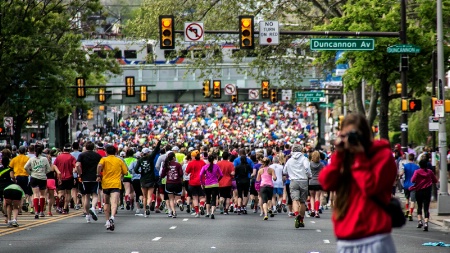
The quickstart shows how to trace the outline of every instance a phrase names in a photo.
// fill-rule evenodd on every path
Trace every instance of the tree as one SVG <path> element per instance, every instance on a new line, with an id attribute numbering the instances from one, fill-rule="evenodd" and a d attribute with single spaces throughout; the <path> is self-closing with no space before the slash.
<path id="1" fill-rule="evenodd" d="M 399 62 L 399 55 L 386 54 L 387 47 L 401 43 L 397 38 L 377 38 L 375 50 L 367 52 L 348 52 L 344 54 L 343 60 L 349 62 L 352 66 L 344 76 L 345 92 L 359 89 L 363 79 L 379 93 L 380 100 L 379 113 L 379 125 L 380 137 L 388 139 L 389 103 L 392 99 L 400 97 L 395 92 L 395 85 L 400 78 L 398 70 Z M 436 6 L 434 2 L 418 0 L 408 2 L 408 28 L 407 35 L 411 44 L 418 45 L 422 49 L 420 54 L 410 55 L 408 77 L 408 95 L 413 96 L 419 96 L 424 92 L 431 75 L 431 54 L 434 48 L 435 28 Z M 318 27 L 316 29 L 325 30 L 356 31 L 398 31 L 400 22 L 400 3 L 383 0 L 379 1 L 359 0 L 357 1 L 348 1 L 343 7 L 343 16 L 332 19 L 330 24 Z M 372 102 L 369 117 L 373 121 L 376 110 L 372 108 L 377 104 Z M 334 56 L 329 53 L 322 53 L 321 63 Z M 447 8 L 444 13 L 449 13 Z M 355 100 L 361 101 L 361 98 Z"/>
<path id="2" fill-rule="evenodd" d="M 86 52 L 82 50 L 80 42 L 82 35 L 79 24 L 89 15 L 97 11 L 101 8 L 98 0 L 85 1 L 81 0 L 66 1 L 52 0 L 43 0 L 39 1 L 0 1 L 0 84 L 0 109 L 8 116 L 13 116 L 15 120 L 15 129 L 14 142 L 19 143 L 22 128 L 28 117 L 39 122 L 46 122 L 51 112 L 56 112 L 59 118 L 66 117 L 75 105 L 83 102 L 75 98 L 75 90 L 69 87 L 74 85 L 75 78 L 81 76 L 88 78 L 94 82 L 104 81 L 104 74 L 106 70 L 112 74 L 120 72 L 118 64 L 110 59 L 105 61 L 95 55 L 87 56 Z"/>

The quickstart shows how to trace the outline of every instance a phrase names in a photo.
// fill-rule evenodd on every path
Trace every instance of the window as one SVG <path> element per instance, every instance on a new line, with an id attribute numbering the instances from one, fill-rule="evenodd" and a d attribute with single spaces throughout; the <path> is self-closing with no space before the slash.
<path id="1" fill-rule="evenodd" d="M 174 59 L 175 57 L 174 52 L 176 51 L 170 50 L 164 50 L 164 56 L 166 60 Z"/>
<path id="2" fill-rule="evenodd" d="M 135 59 L 137 58 L 137 54 L 136 50 L 124 50 L 124 54 L 125 58 L 130 59 Z"/>
<path id="3" fill-rule="evenodd" d="M 116 48 L 114 50 L 114 58 L 118 59 L 121 58 L 122 58 L 122 51 L 120 49 Z"/>
<path id="4" fill-rule="evenodd" d="M 105 59 L 107 56 L 106 52 L 103 50 L 94 50 L 94 54 L 95 52 L 98 56 L 99 57 Z"/>
<path id="5" fill-rule="evenodd" d="M 179 53 L 179 57 L 182 58 L 187 58 L 188 56 L 188 52 L 189 54 L 188 50 L 181 50 Z"/>
<path id="6" fill-rule="evenodd" d="M 245 57 L 257 57 L 257 55 L 254 50 L 245 50 L 243 53 Z M 232 49 L 232 55 L 238 54 L 240 51 L 240 49 Z"/>
<path id="7" fill-rule="evenodd" d="M 206 58 L 206 53 L 202 50 L 193 50 L 194 59 L 195 58 Z"/>
<path id="8" fill-rule="evenodd" d="M 154 53 L 153 50 L 153 45 L 149 43 L 147 45 L 147 54 L 153 54 Z"/>

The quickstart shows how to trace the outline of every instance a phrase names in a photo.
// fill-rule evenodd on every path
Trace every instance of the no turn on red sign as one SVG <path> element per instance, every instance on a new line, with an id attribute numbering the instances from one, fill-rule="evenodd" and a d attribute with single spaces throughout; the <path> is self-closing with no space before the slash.
<path id="1" fill-rule="evenodd" d="M 259 44 L 262 45 L 278 45 L 279 43 L 279 25 L 278 21 L 261 21 L 259 24 Z"/>

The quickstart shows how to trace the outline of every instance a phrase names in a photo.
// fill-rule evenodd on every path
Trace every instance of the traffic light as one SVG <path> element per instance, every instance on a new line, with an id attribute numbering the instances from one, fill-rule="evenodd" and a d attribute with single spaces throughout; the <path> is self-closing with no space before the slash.
<path id="1" fill-rule="evenodd" d="M 203 94 L 204 98 L 209 98 L 211 95 L 211 93 L 210 80 L 204 80 L 203 83 Z"/>
<path id="2" fill-rule="evenodd" d="M 401 102 L 401 111 L 404 112 L 408 112 L 408 100 L 404 99 L 402 99 Z"/>
<path id="3" fill-rule="evenodd" d="M 86 93 L 85 80 L 84 78 L 76 78 L 76 91 L 77 89 L 76 97 L 79 98 L 84 98 L 86 97 Z"/>
<path id="4" fill-rule="evenodd" d="M 233 95 L 231 96 L 231 100 L 233 103 L 237 103 L 238 101 L 238 95 Z"/>
<path id="5" fill-rule="evenodd" d="M 261 82 L 261 94 L 262 98 L 269 98 L 269 88 L 270 84 L 268 80 L 265 80 Z"/>
<path id="6" fill-rule="evenodd" d="M 219 80 L 214 80 L 213 83 L 213 98 L 221 98 L 221 81 Z"/>
<path id="7" fill-rule="evenodd" d="M 141 86 L 140 89 L 140 102 L 147 102 L 148 98 L 147 97 L 147 86 Z"/>
<path id="8" fill-rule="evenodd" d="M 125 78 L 126 92 L 126 96 L 129 97 L 134 97 L 135 95 L 135 81 L 134 76 L 126 76 Z"/>
<path id="9" fill-rule="evenodd" d="M 344 115 L 340 115 L 338 116 L 339 124 L 339 129 L 342 129 L 342 123 L 344 119 Z"/>
<path id="10" fill-rule="evenodd" d="M 90 120 L 88 119 L 93 119 L 94 115 L 93 116 L 93 111 L 91 110 L 87 110 L 87 119 Z"/>
<path id="11" fill-rule="evenodd" d="M 35 139 L 37 136 L 36 132 L 31 132 L 30 138 L 31 137 L 33 139 Z"/>
<path id="12" fill-rule="evenodd" d="M 102 103 L 106 101 L 106 99 L 105 88 L 99 88 L 98 93 L 98 98 L 99 102 L 103 102 Z"/>
<path id="13" fill-rule="evenodd" d="M 402 83 L 397 83 L 396 86 L 396 92 L 397 94 L 401 94 L 402 92 Z"/>
<path id="14" fill-rule="evenodd" d="M 273 104 L 274 103 L 278 102 L 278 94 L 276 89 L 271 89 L 270 92 L 270 100 Z"/>
<path id="15" fill-rule="evenodd" d="M 419 99 L 413 99 L 408 101 L 408 108 L 410 112 L 420 111 L 422 106 L 422 101 Z"/>
<path id="16" fill-rule="evenodd" d="M 160 32 L 160 49 L 174 49 L 175 47 L 174 25 L 174 16 L 170 15 L 162 15 L 164 16 L 159 16 Z"/>
<path id="17" fill-rule="evenodd" d="M 433 112 L 434 110 L 434 102 L 438 99 L 435 97 L 431 97 L 431 108 Z"/>
<path id="18" fill-rule="evenodd" d="M 254 49 L 254 20 L 253 16 L 239 16 L 239 45 L 241 49 Z"/>

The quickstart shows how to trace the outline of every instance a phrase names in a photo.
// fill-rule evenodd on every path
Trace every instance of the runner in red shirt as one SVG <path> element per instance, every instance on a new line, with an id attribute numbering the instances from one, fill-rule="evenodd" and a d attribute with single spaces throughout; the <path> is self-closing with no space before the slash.
<path id="1" fill-rule="evenodd" d="M 217 164 L 222 172 L 223 176 L 220 180 L 219 183 L 219 192 L 220 200 L 219 205 L 220 209 L 220 213 L 223 214 L 223 213 L 228 214 L 228 211 L 230 203 L 232 188 L 232 177 L 233 179 L 235 173 L 234 169 L 234 165 L 228 160 L 230 156 L 231 155 L 227 152 L 223 152 L 222 156 L 223 160 L 219 161 Z"/>
<path id="2" fill-rule="evenodd" d="M 64 148 L 62 153 L 55 158 L 54 164 L 59 170 L 61 174 L 61 182 L 58 186 L 58 194 L 60 201 L 60 206 L 58 211 L 64 214 L 69 214 L 69 205 L 71 197 L 71 190 L 74 186 L 74 182 L 73 173 L 76 165 L 76 161 L 75 157 L 70 154 L 71 148 L 70 142 L 69 144 L 65 144 Z"/>
<path id="3" fill-rule="evenodd" d="M 191 152 L 191 156 L 194 160 L 191 161 L 187 166 L 185 174 L 190 174 L 189 185 L 189 189 L 191 193 L 193 199 L 193 203 L 195 211 L 195 217 L 198 218 L 199 216 L 199 197 L 200 199 L 200 215 L 204 215 L 205 194 L 201 186 L 200 177 L 200 172 L 202 168 L 206 164 L 200 157 L 200 153 L 197 149 Z"/>

